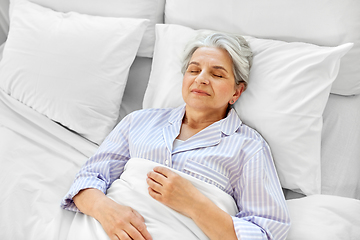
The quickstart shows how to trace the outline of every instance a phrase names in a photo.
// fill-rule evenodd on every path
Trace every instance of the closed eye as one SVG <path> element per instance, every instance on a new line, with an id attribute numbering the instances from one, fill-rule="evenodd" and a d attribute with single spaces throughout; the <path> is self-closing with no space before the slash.
<path id="1" fill-rule="evenodd" d="M 222 75 L 212 74 L 216 77 L 219 78 L 223 78 L 223 76 Z"/>

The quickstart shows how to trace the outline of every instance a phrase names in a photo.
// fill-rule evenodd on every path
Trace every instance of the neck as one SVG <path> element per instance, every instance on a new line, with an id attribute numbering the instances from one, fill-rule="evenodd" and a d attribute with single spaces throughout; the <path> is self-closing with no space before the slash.
<path id="1" fill-rule="evenodd" d="M 197 129 L 203 129 L 212 124 L 226 117 L 227 111 L 227 109 L 226 109 L 219 111 L 201 111 L 192 109 L 186 106 L 185 114 L 183 120 L 183 124 L 185 124 L 192 128 Z"/>
<path id="2" fill-rule="evenodd" d="M 226 108 L 223 112 L 221 111 L 211 112 L 205 111 L 207 112 L 192 109 L 188 107 L 186 107 L 184 116 L 179 135 L 178 134 L 177 139 L 184 140 L 184 141 L 214 123 L 222 119 L 226 116 L 227 111 Z"/>

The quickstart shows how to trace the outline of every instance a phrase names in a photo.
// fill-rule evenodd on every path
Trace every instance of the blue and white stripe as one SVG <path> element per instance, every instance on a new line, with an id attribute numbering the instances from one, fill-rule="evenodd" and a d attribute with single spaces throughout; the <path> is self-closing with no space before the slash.
<path id="1" fill-rule="evenodd" d="M 171 167 L 216 186 L 232 196 L 236 201 L 239 211 L 233 218 L 235 230 L 239 239 L 285 239 L 290 224 L 287 208 L 276 172 L 269 147 L 262 137 L 255 131 L 242 123 L 234 110 L 230 111 L 227 117 L 211 125 L 173 149 L 173 143 L 179 132 L 186 107 L 182 106 L 175 109 L 149 109 L 137 111 L 125 117 L 107 137 L 94 156 L 89 159 L 79 172 L 70 190 L 61 203 L 63 208 L 74 211 L 78 211 L 72 199 L 81 189 L 90 188 L 96 188 L 106 193 L 112 182 L 119 178 L 128 159 L 135 157 L 148 159 Z"/>

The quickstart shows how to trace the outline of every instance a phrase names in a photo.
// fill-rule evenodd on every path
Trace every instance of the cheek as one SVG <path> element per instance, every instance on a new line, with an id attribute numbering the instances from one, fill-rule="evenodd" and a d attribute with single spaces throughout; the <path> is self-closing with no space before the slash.
<path id="1" fill-rule="evenodd" d="M 191 86 L 191 79 L 185 74 L 183 78 L 182 85 L 182 92 L 183 96 L 185 93 L 186 95 L 188 91 L 190 86 Z"/>
<path id="2" fill-rule="evenodd" d="M 184 75 L 182 84 L 183 88 L 189 88 L 193 83 L 195 79 L 195 77 L 190 74 L 185 73 L 185 75 Z"/>
<path id="3" fill-rule="evenodd" d="M 223 96 L 231 96 L 235 93 L 235 89 L 234 86 L 232 86 L 228 84 L 219 84 L 213 87 L 215 88 L 218 93 L 219 94 Z"/>

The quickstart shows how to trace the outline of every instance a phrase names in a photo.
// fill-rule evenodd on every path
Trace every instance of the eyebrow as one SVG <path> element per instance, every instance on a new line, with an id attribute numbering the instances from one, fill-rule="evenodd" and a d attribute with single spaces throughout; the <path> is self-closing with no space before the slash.
<path id="1" fill-rule="evenodd" d="M 223 70 L 227 73 L 229 72 L 223 67 L 221 66 L 216 66 L 218 65 L 214 66 L 211 68 Z M 193 61 L 189 63 L 189 66 L 192 65 L 200 66 L 201 65 L 197 62 Z"/>

